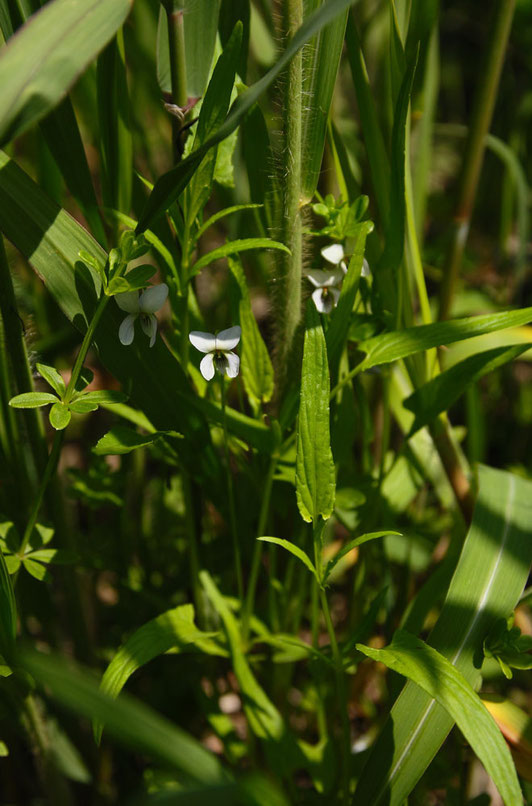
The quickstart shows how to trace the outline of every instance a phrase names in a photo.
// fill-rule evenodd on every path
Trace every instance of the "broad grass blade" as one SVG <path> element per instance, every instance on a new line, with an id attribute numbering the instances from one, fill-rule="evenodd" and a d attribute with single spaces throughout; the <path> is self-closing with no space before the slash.
<path id="1" fill-rule="evenodd" d="M 478 491 L 473 520 L 451 582 L 440 617 L 428 640 L 429 644 L 448 659 L 474 688 L 479 680 L 484 638 L 498 619 L 507 618 L 517 603 L 527 579 L 531 560 L 530 527 L 532 516 L 532 483 L 515 475 L 480 465 L 478 471 Z M 383 804 L 398 806 L 404 802 L 440 747 L 453 725 L 453 718 L 432 698 L 412 683 L 408 683 L 393 708 L 390 716 L 373 748 L 359 781 L 353 803 Z"/>
<path id="2" fill-rule="evenodd" d="M 415 353 L 492 332 L 527 324 L 532 321 L 532 307 L 513 311 L 464 318 L 451 321 L 418 326 L 382 334 L 359 343 L 358 348 L 367 354 L 362 366 L 364 370 L 374 366 L 399 360 Z"/>
<path id="3" fill-rule="evenodd" d="M 126 18 L 131 8 L 131 0 L 52 0 L 17 32 L 0 52 L 0 83 L 3 95 L 0 111 L 0 145 L 4 144 L 25 131 L 55 107 L 65 95 L 72 84 L 107 43 Z M 33 58 L 28 59 L 29 52 Z"/>
<path id="4" fill-rule="evenodd" d="M 330 385 L 326 343 L 319 317 L 312 301 L 308 302 L 307 310 L 304 349 L 301 376 L 301 388 L 297 430 L 296 477 L 296 491 L 298 507 L 303 520 L 317 524 L 320 516 L 324 519 L 329 518 L 333 511 L 335 496 L 335 471 L 330 442 L 329 403 Z"/>
<path id="5" fill-rule="evenodd" d="M 90 171 L 72 103 L 67 97 L 40 121 L 40 130 L 68 188 L 78 203 L 93 234 L 103 246 L 106 242 L 106 237 L 99 211 Z M 23 5 L 19 7 L 7 4 L 1 0 L 0 5 L 9 24 L 2 28 L 6 41 L 29 17 L 28 13 L 24 18 L 25 9 Z"/>
<path id="6" fill-rule="evenodd" d="M 211 654 L 224 654 L 209 638 L 215 633 L 205 633 L 199 630 L 194 623 L 194 607 L 190 604 L 185 604 L 167 611 L 138 628 L 119 649 L 105 671 L 101 681 L 100 688 L 103 693 L 115 699 L 133 673 L 154 658 L 171 650 L 180 651 L 187 646 L 194 645 Z M 93 727 L 95 739 L 99 744 L 103 728 L 103 723 L 94 720 Z"/>
<path id="7" fill-rule="evenodd" d="M 126 746 L 149 755 L 174 769 L 184 772 L 194 781 L 201 783 L 221 784 L 231 780 L 216 757 L 209 752 L 192 737 L 149 708 L 125 695 L 116 700 L 100 691 L 96 682 L 85 673 L 71 667 L 59 659 L 29 650 L 24 650 L 18 654 L 21 664 L 41 686 L 46 687 L 57 701 L 73 712 L 102 722 L 109 733 Z"/>
<path id="8" fill-rule="evenodd" d="M 496 785 L 506 806 L 521 806 L 523 797 L 509 749 L 497 725 L 470 684 L 445 657 L 422 641 L 406 631 L 397 630 L 390 645 L 380 650 L 357 644 L 356 648 L 372 659 L 383 663 L 391 669 L 414 682 L 442 706 L 456 723 Z"/>
<path id="9" fill-rule="evenodd" d="M 296 33 L 275 65 L 259 80 L 237 98 L 224 122 L 212 136 L 177 166 L 158 179 L 138 223 L 137 231 L 141 232 L 150 227 L 152 220 L 163 214 L 185 189 L 205 154 L 234 131 L 265 90 L 271 85 L 293 56 L 302 46 L 355 0 L 330 0 L 308 18 Z"/>

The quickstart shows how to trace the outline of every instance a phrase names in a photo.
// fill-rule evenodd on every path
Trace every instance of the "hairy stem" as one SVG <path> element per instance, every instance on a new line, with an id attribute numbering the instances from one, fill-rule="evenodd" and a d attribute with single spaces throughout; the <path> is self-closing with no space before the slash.
<path id="1" fill-rule="evenodd" d="M 283 121 L 285 137 L 282 159 L 282 206 L 278 237 L 290 250 L 290 254 L 279 253 L 277 262 L 278 272 L 278 287 L 275 293 L 277 338 L 276 352 L 277 358 L 276 366 L 278 382 L 282 388 L 286 375 L 288 361 L 296 329 L 301 317 L 302 241 L 302 218 L 301 195 L 302 167 L 302 109 L 303 53 L 301 48 L 290 62 L 285 79 L 285 92 L 283 110 Z M 286 39 L 290 38 L 303 23 L 303 0 L 285 0 L 283 19 L 283 33 Z"/>

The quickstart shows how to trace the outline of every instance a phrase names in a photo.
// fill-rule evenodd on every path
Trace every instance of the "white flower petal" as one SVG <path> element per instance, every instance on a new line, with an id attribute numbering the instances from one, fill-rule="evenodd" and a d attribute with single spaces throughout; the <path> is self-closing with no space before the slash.
<path id="1" fill-rule="evenodd" d="M 238 355 L 232 352 L 227 352 L 225 356 L 227 360 L 226 370 L 226 374 L 231 378 L 237 377 L 239 370 L 240 360 Z"/>
<path id="2" fill-rule="evenodd" d="M 150 348 L 154 345 L 156 337 L 157 327 L 157 320 L 154 314 L 145 315 L 141 314 L 140 318 L 141 326 L 143 331 L 150 339 Z"/>
<path id="3" fill-rule="evenodd" d="M 194 347 L 201 352 L 206 353 L 213 352 L 216 348 L 216 337 L 211 333 L 196 331 L 192 331 L 189 335 L 189 340 Z"/>
<path id="4" fill-rule="evenodd" d="M 348 268 L 348 266 L 345 260 L 342 260 L 339 265 L 340 265 L 340 268 L 344 275 L 347 274 Z"/>
<path id="5" fill-rule="evenodd" d="M 160 309 L 166 300 L 168 295 L 168 286 L 164 283 L 151 286 L 142 293 L 139 300 L 139 307 L 141 312 L 146 313 L 154 313 Z"/>
<path id="6" fill-rule="evenodd" d="M 330 278 L 330 272 L 326 272 L 321 270 L 307 270 L 306 275 L 312 284 L 317 288 L 321 288 L 327 285 Z"/>
<path id="7" fill-rule="evenodd" d="M 332 300 L 329 294 L 323 295 L 323 289 L 319 288 L 312 293 L 312 298 L 317 309 L 321 313 L 329 313 L 332 308 Z"/>
<path id="8" fill-rule="evenodd" d="M 329 289 L 329 294 L 332 300 L 334 308 L 335 307 L 337 306 L 338 300 L 340 296 L 340 291 L 338 288 L 332 287 L 330 288 Z"/>
<path id="9" fill-rule="evenodd" d="M 371 271 L 367 260 L 364 258 L 361 272 L 361 276 L 364 277 L 368 277 L 371 275 Z"/>
<path id="10" fill-rule="evenodd" d="M 339 264 L 342 260 L 344 256 L 344 250 L 342 244 L 332 244 L 321 249 L 321 254 L 325 260 L 335 265 Z"/>
<path id="11" fill-rule="evenodd" d="M 120 309 L 128 313 L 133 314 L 138 313 L 140 309 L 139 306 L 139 295 L 138 291 L 122 292 L 115 295 L 115 300 Z"/>
<path id="12" fill-rule="evenodd" d="M 119 338 L 120 342 L 124 345 L 129 345 L 133 342 L 134 336 L 134 323 L 136 318 L 136 314 L 129 314 L 122 322 L 119 329 Z"/>
<path id="13" fill-rule="evenodd" d="M 235 326 L 219 332 L 216 336 L 216 350 L 227 351 L 232 350 L 239 343 L 241 336 L 241 328 L 238 326 Z"/>
<path id="14" fill-rule="evenodd" d="M 214 358 L 213 353 L 207 353 L 203 358 L 200 363 L 200 369 L 201 373 L 205 380 L 209 381 L 213 378 L 215 373 L 214 362 Z"/>

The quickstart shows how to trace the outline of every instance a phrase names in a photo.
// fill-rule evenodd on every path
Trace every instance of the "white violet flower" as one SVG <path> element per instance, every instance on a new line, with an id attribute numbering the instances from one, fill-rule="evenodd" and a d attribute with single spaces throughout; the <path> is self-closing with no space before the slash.
<path id="1" fill-rule="evenodd" d="M 340 294 L 340 289 L 337 287 L 341 282 L 343 278 L 343 272 L 339 269 L 335 269 L 331 271 L 313 270 L 308 270 L 306 274 L 311 283 L 316 287 L 312 294 L 312 298 L 317 309 L 321 313 L 329 313 L 337 304 Z"/>
<path id="2" fill-rule="evenodd" d="M 119 340 L 124 345 L 130 345 L 133 341 L 135 320 L 139 317 L 142 330 L 150 339 L 150 347 L 154 346 L 157 329 L 157 321 L 155 314 L 163 305 L 168 295 L 168 286 L 164 283 L 158 285 L 150 286 L 139 295 L 139 291 L 124 292 L 115 295 L 115 299 L 120 309 L 128 313 L 119 328 Z"/>
<path id="3" fill-rule="evenodd" d="M 321 254 L 324 259 L 335 266 L 340 267 L 344 274 L 346 274 L 348 268 L 345 259 L 345 254 L 343 246 L 340 244 L 332 244 L 321 249 Z M 364 257 L 361 273 L 361 277 L 370 277 L 370 269 L 367 261 Z"/>
<path id="4" fill-rule="evenodd" d="M 189 334 L 189 339 L 193 346 L 205 355 L 200 364 L 200 372 L 208 382 L 213 378 L 216 370 L 222 375 L 226 373 L 228 377 L 234 378 L 238 375 L 240 360 L 238 355 L 232 351 L 240 341 L 241 331 L 240 326 L 233 326 L 215 335 L 207 332 L 193 331 Z"/>

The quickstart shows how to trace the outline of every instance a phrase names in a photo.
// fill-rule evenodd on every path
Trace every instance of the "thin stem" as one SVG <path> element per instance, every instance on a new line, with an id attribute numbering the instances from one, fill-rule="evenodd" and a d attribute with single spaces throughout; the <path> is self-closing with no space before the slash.
<path id="1" fill-rule="evenodd" d="M 193 503 L 192 486 L 191 478 L 187 471 L 183 468 L 181 477 L 182 477 L 183 492 L 185 508 L 185 520 L 187 531 L 187 540 L 189 548 L 189 556 L 191 583 L 194 601 L 200 625 L 201 626 L 203 622 L 203 598 L 202 589 L 199 580 L 199 573 L 200 569 L 198 545 Z"/>
<path id="2" fill-rule="evenodd" d="M 77 356 L 67 388 L 64 401 L 67 405 L 70 402 L 75 392 L 75 388 L 79 378 L 86 356 L 91 345 L 96 328 L 103 313 L 109 301 L 110 297 L 103 295 L 100 299 L 94 314 L 83 339 L 81 347 Z"/>
<path id="3" fill-rule="evenodd" d="M 485 139 L 490 127 L 503 63 L 515 7 L 515 0 L 498 0 L 491 32 L 485 68 L 481 73 L 482 79 L 476 98 L 464 154 L 454 217 L 452 239 L 446 258 L 440 296 L 439 320 L 447 319 L 451 309 L 456 284 L 468 235 L 474 200 L 476 195 L 485 147 Z"/>
<path id="4" fill-rule="evenodd" d="M 224 375 L 220 375 L 222 405 L 224 444 L 226 467 L 229 504 L 230 525 L 232 536 L 238 596 L 241 601 L 244 599 L 241 554 L 237 531 L 232 476 L 230 464 L 230 456 L 228 442 L 228 435 L 226 413 L 226 399 Z"/>
<path id="5" fill-rule="evenodd" d="M 350 732 L 349 716 L 347 710 L 347 699 L 342 657 L 339 648 L 325 590 L 321 586 L 315 585 L 319 592 L 319 598 L 324 616 L 331 646 L 332 655 L 335 667 L 337 704 L 342 727 L 342 798 L 345 805 L 349 804 Z M 313 530 L 314 553 L 315 565 L 319 573 L 322 565 L 321 553 L 321 539 L 324 523 L 320 520 Z"/>
<path id="6" fill-rule="evenodd" d="M 256 588 L 262 555 L 263 545 L 262 541 L 256 540 L 255 542 L 249 579 L 245 602 L 242 617 L 242 626 L 243 642 L 247 640 L 250 618 L 254 608 Z M 274 475 L 278 457 L 275 453 L 271 458 L 269 465 L 268 472 L 265 480 L 257 528 L 257 537 L 264 536 L 269 510 L 270 501 Z"/>
<path id="7" fill-rule="evenodd" d="M 187 88 L 187 75 L 186 70 L 185 47 L 183 10 L 175 10 L 167 13 L 170 60 L 170 68 L 172 95 L 174 103 L 182 108 L 186 107 L 188 101 Z"/>
<path id="8" fill-rule="evenodd" d="M 56 470 L 59 459 L 64 436 L 64 430 L 55 432 L 52 448 L 34 501 L 31 513 L 24 532 L 18 552 L 19 557 L 22 558 L 24 554 L 36 523 L 44 495 L 49 482 Z M 16 574 L 13 579 L 16 583 Z"/>

